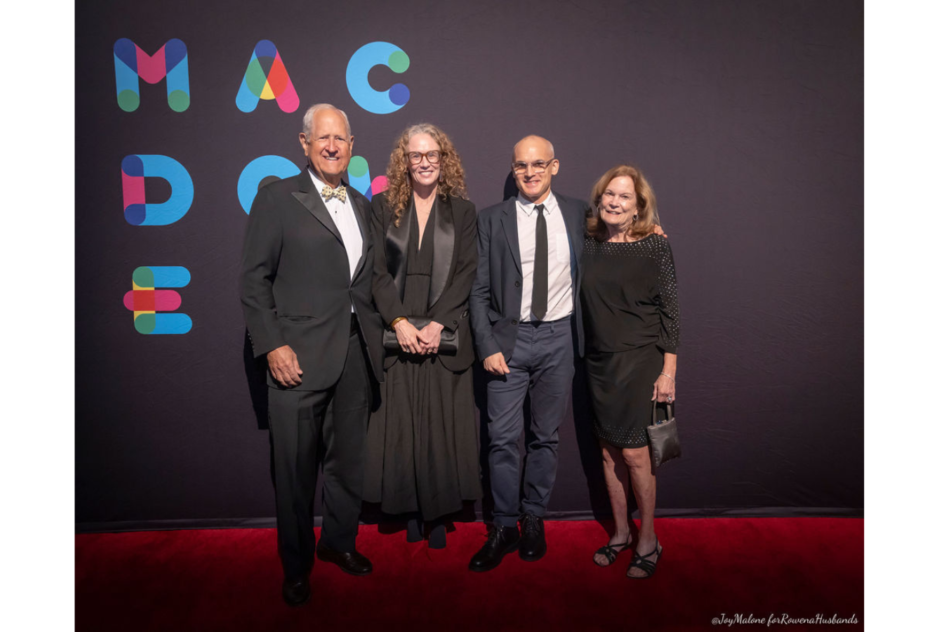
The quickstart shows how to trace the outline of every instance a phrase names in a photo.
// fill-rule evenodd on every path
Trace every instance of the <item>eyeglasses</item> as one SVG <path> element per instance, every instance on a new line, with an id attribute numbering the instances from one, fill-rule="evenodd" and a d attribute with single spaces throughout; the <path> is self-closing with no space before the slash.
<path id="1" fill-rule="evenodd" d="M 546 169 L 556 160 L 553 158 L 547 161 L 539 160 L 529 163 L 521 161 L 513 162 L 511 166 L 514 173 L 519 174 L 525 174 L 530 166 L 534 174 L 540 174 L 546 171 Z"/>
<path id="2" fill-rule="evenodd" d="M 409 160 L 412 165 L 416 165 L 420 164 L 425 156 L 430 164 L 439 164 L 442 154 L 439 150 L 433 150 L 425 153 L 417 152 L 412 152 L 408 153 Z"/>

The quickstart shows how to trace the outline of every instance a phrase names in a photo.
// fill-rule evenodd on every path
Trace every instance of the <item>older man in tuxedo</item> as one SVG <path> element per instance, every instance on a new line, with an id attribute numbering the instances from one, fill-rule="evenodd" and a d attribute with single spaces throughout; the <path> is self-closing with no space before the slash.
<path id="1" fill-rule="evenodd" d="M 309 166 L 300 175 L 269 184 L 259 191 L 250 211 L 243 251 L 240 295 L 254 355 L 268 360 L 269 419 L 274 459 L 278 544 L 284 573 L 283 596 L 288 605 L 301 605 L 310 599 L 309 575 L 315 558 L 338 564 L 346 572 L 362 576 L 372 571 L 371 562 L 355 549 L 362 494 L 364 449 L 373 382 L 382 376 L 381 321 L 372 304 L 373 247 L 369 225 L 370 204 L 364 197 L 343 183 L 342 178 L 352 154 L 353 140 L 346 114 L 329 104 L 318 104 L 307 110 L 299 139 Z M 321 454 L 324 478 L 321 539 L 315 547 L 312 510 Z"/>

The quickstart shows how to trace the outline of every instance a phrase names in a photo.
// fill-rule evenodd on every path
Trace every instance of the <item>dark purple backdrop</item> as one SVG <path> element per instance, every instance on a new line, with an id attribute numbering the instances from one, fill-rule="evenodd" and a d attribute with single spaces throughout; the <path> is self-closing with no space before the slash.
<path id="1" fill-rule="evenodd" d="M 861 514 L 863 496 L 863 7 L 857 1 L 478 1 L 464 4 L 402 0 L 395 2 L 104 2 L 77 6 L 76 187 L 76 518 L 79 530 L 198 525 L 270 524 L 274 511 L 266 435 L 254 413 L 244 357 L 244 329 L 237 291 L 241 241 L 247 217 L 235 196 L 238 176 L 250 159 L 273 153 L 303 163 L 297 139 L 305 106 L 324 100 L 348 111 L 356 138 L 355 153 L 368 159 L 373 177 L 382 173 L 394 136 L 410 122 L 433 121 L 450 134 L 464 160 L 471 198 L 481 208 L 501 200 L 512 144 L 533 132 L 550 138 L 562 165 L 554 189 L 585 199 L 596 177 L 620 161 L 640 165 L 657 191 L 663 223 L 675 253 L 682 318 L 677 395 L 684 457 L 659 472 L 658 504 L 664 514 Z M 133 227 L 122 218 L 121 160 L 127 154 L 164 154 L 181 161 L 194 179 L 195 201 L 185 218 L 165 227 Z M 117 105 L 112 46 L 126 36 L 151 54 L 173 37 L 188 47 L 191 105 L 183 114 L 168 109 L 165 84 L 141 84 L 141 106 L 128 114 Z M 183 336 L 141 336 L 121 301 L 135 268 L 143 265 L 180 265 L 190 269 L 193 281 L 179 292 L 195 327 Z M 551 503 L 553 515 L 580 516 L 605 509 L 587 411 L 578 397 L 562 431 L 558 479 Z M 390 41 L 408 52 L 412 65 L 403 76 L 378 67 L 369 76 L 378 90 L 403 81 L 411 91 L 410 103 L 391 115 L 373 115 L 352 102 L 344 81 L 351 53 L 371 41 Z M 275 42 L 300 97 L 301 108 L 290 115 L 266 100 L 250 115 L 238 110 L 234 100 L 254 46 L 261 38 Z"/>

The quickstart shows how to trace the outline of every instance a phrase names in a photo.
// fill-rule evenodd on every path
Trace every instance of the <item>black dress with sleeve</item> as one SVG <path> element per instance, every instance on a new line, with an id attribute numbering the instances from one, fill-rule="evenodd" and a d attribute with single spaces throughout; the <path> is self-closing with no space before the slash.
<path id="1" fill-rule="evenodd" d="M 457 198 L 437 199 L 428 219 L 420 246 L 418 223 L 413 203 L 402 218 L 406 225 L 397 231 L 383 193 L 373 199 L 373 229 L 377 252 L 373 291 L 375 301 L 386 326 L 398 316 L 429 317 L 458 333 L 459 350 L 456 355 L 419 356 L 401 352 L 386 352 L 384 383 L 380 385 L 381 404 L 370 420 L 367 438 L 367 460 L 365 466 L 364 501 L 381 504 L 382 511 L 389 514 L 419 513 L 424 520 L 432 520 L 461 510 L 463 502 L 482 498 L 477 427 L 474 414 L 472 371 L 473 354 L 467 302 L 477 263 L 476 214 L 473 203 Z M 435 274 L 435 264 L 448 268 Z"/>
<path id="2" fill-rule="evenodd" d="M 649 445 L 646 428 L 650 424 L 653 386 L 663 369 L 663 353 L 677 353 L 679 342 L 679 312 L 674 264 L 670 245 L 664 237 L 654 234 L 634 242 L 600 242 L 588 236 L 583 250 L 581 296 L 585 321 L 587 375 L 594 416 L 594 431 L 599 439 L 619 448 L 637 448 Z"/>

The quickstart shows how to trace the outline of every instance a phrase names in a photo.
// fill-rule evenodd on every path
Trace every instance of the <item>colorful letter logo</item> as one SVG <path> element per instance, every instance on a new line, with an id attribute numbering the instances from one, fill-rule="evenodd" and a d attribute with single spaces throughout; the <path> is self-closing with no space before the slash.
<path id="1" fill-rule="evenodd" d="M 387 189 L 387 179 L 385 175 L 377 176 L 374 180 L 370 180 L 370 175 L 368 163 L 365 159 L 359 156 L 354 156 L 350 161 L 347 171 L 350 185 L 371 200 L 373 195 L 381 192 Z"/>
<path id="2" fill-rule="evenodd" d="M 124 212 L 126 221 L 133 225 L 166 225 L 176 222 L 187 213 L 192 204 L 194 196 L 193 181 L 186 169 L 177 161 L 169 157 L 160 155 L 127 155 L 121 163 L 123 188 Z M 168 200 L 162 203 L 148 204 L 145 200 L 145 177 L 158 177 L 167 180 L 171 187 L 171 194 Z"/>
<path id="3" fill-rule="evenodd" d="M 246 213 L 250 213 L 251 206 L 258 191 L 262 186 L 274 180 L 286 178 L 298 174 L 301 170 L 291 161 L 278 155 L 267 155 L 252 160 L 243 170 L 238 180 L 237 187 L 237 192 L 240 204 Z"/>
<path id="4" fill-rule="evenodd" d="M 119 107 L 126 112 L 132 112 L 138 109 L 140 101 L 139 78 L 143 78 L 148 84 L 154 84 L 166 78 L 168 101 L 170 108 L 178 113 L 188 109 L 190 101 L 188 66 L 188 56 L 185 44 L 179 39 L 171 39 L 152 56 L 148 55 L 133 42 L 125 37 L 117 41 L 113 47 L 118 101 Z"/>
<path id="5" fill-rule="evenodd" d="M 276 99 L 278 105 L 283 112 L 294 112 L 299 107 L 299 98 L 275 45 L 267 40 L 260 40 L 255 47 L 236 98 L 236 106 L 243 112 L 253 112 L 257 106 L 259 99 L 270 100 Z"/>
<path id="6" fill-rule="evenodd" d="M 148 266 L 135 269 L 133 273 L 133 289 L 124 295 L 123 303 L 127 309 L 134 312 L 134 327 L 140 334 L 186 334 L 192 329 L 192 320 L 186 313 L 156 313 L 176 310 L 181 304 L 181 296 L 174 290 L 158 290 L 157 287 L 179 288 L 188 285 L 191 279 L 190 273 L 185 267 L 173 266 Z"/>
<path id="7" fill-rule="evenodd" d="M 403 83 L 394 84 L 389 90 L 382 92 L 375 91 L 368 82 L 369 70 L 378 65 L 385 65 L 398 74 L 406 72 L 410 65 L 410 59 L 404 51 L 393 44 L 385 42 L 372 42 L 355 51 L 348 64 L 346 74 L 347 87 L 352 97 L 360 107 L 374 114 L 387 114 L 397 111 L 407 103 L 410 97 L 410 91 Z"/>

